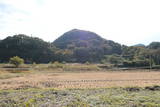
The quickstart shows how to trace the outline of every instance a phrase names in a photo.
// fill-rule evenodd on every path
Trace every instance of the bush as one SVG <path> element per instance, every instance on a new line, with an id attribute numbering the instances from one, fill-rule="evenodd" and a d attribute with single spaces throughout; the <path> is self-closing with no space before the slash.
<path id="1" fill-rule="evenodd" d="M 59 61 L 56 61 L 52 64 L 54 64 L 55 68 L 63 68 L 63 64 L 58 62 Z"/>
<path id="2" fill-rule="evenodd" d="M 64 62 L 63 60 L 62 64 L 66 64 L 65 60 Z"/>
<path id="3" fill-rule="evenodd" d="M 122 63 L 124 59 L 119 55 L 115 54 L 111 55 L 105 55 L 104 59 L 100 61 L 104 64 L 109 63 L 115 65 L 113 66 L 117 66 Z"/>
<path id="4" fill-rule="evenodd" d="M 149 60 L 137 60 L 129 61 L 125 60 L 127 61 L 123 61 L 123 66 L 128 67 L 142 67 L 149 66 Z"/>
<path id="5" fill-rule="evenodd" d="M 84 63 L 87 65 L 91 64 L 87 61 Z"/>
<path id="6" fill-rule="evenodd" d="M 66 71 L 75 71 L 73 72 L 80 71 L 97 71 L 101 70 L 97 65 L 93 64 L 86 65 L 84 64 L 70 64 L 68 65 L 63 67 L 63 70 Z"/>
<path id="7" fill-rule="evenodd" d="M 25 62 L 24 61 L 22 58 L 21 58 L 17 56 L 10 58 L 10 61 L 9 62 L 14 65 L 16 66 L 14 67 L 18 67 Z"/>

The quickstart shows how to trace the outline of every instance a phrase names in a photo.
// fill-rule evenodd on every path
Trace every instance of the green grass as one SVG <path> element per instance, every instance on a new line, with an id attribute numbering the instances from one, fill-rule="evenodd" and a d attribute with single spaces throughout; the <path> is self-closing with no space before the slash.
<path id="1" fill-rule="evenodd" d="M 39 107 L 43 106 L 48 107 L 48 106 L 55 107 L 53 106 L 60 107 L 160 107 L 160 90 L 154 90 L 156 91 L 140 88 L 138 89 L 140 90 L 129 90 L 125 88 L 102 88 L 100 89 L 68 89 L 64 90 L 50 89 L 37 89 L 17 90 L 1 90 L 0 93 L 0 107 Z"/>

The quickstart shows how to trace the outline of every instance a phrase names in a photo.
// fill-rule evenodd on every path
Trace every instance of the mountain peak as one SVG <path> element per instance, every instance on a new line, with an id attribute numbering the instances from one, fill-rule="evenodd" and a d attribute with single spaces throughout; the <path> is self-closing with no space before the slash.
<path id="1" fill-rule="evenodd" d="M 145 47 L 145 45 L 140 43 L 141 44 L 132 45 L 135 47 Z"/>
<path id="2" fill-rule="evenodd" d="M 105 54 L 117 53 L 117 54 L 121 53 L 121 45 L 117 43 L 114 42 L 114 41 L 103 39 L 102 37 L 95 33 L 90 31 L 75 29 L 73 29 L 65 33 L 53 42 L 53 43 L 57 48 L 64 49 L 73 49 L 73 50 L 77 48 L 82 48 L 89 49 L 93 51 L 93 50 L 97 52 L 101 52 L 100 51 Z"/>
<path id="3" fill-rule="evenodd" d="M 53 44 L 59 48 L 63 48 L 62 49 L 67 47 L 67 45 L 72 44 L 76 44 L 80 42 L 89 42 L 93 40 L 101 41 L 105 40 L 102 38 L 97 34 L 93 32 L 84 30 L 77 29 L 73 29 L 65 33 L 53 42 Z"/>
<path id="4" fill-rule="evenodd" d="M 77 29 L 73 29 L 65 33 L 64 34 L 64 35 L 67 34 L 70 36 L 72 35 L 73 36 L 80 37 L 80 39 L 86 39 L 88 38 L 89 40 L 89 37 L 92 38 L 98 37 L 101 38 L 99 35 L 93 32 L 85 30 Z M 81 38 L 81 37 L 82 37 L 83 38 Z"/>

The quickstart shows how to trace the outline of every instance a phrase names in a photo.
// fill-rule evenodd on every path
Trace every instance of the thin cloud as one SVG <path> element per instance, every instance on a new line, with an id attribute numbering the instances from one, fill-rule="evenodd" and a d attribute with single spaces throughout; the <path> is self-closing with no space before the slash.
<path id="1" fill-rule="evenodd" d="M 54 40 L 65 32 L 74 28 L 82 29 L 96 32 L 96 33 L 101 35 L 103 38 L 110 39 L 123 44 L 131 45 L 139 43 L 149 44 L 148 43 L 155 40 L 160 41 L 160 37 L 155 36 L 160 34 L 159 32 L 160 26 L 160 17 L 159 13 L 160 9 L 159 4 L 160 6 L 160 0 L 133 0 L 135 1 L 127 0 L 1 0 L 0 3 L 0 31 L 1 39 L 9 35 L 13 35 L 19 33 L 24 33 L 28 35 L 31 35 L 39 37 L 47 41 L 52 41 Z"/>

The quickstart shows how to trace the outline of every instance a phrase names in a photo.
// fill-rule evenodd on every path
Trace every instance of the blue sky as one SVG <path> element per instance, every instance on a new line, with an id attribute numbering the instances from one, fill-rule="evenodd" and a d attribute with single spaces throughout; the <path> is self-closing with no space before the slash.
<path id="1" fill-rule="evenodd" d="M 92 31 L 95 32 L 104 38 L 108 39 L 113 40 L 122 44 L 128 45 L 132 45 L 140 43 L 146 44 L 146 45 L 153 41 L 160 41 L 160 1 L 158 0 L 0 0 L 0 39 L 4 39 L 5 37 L 10 36 L 21 33 L 38 37 L 51 42 L 61 35 L 65 32 L 75 28 L 79 29 Z"/>

